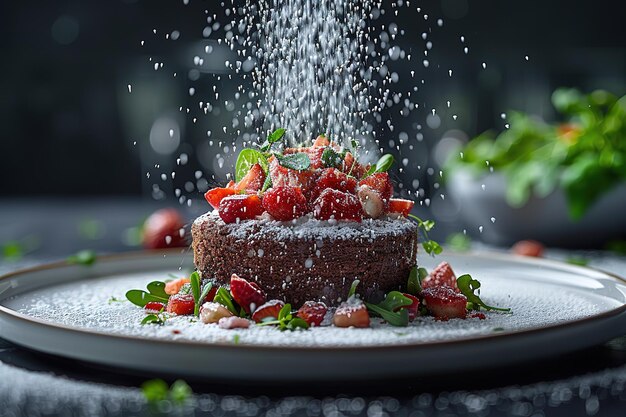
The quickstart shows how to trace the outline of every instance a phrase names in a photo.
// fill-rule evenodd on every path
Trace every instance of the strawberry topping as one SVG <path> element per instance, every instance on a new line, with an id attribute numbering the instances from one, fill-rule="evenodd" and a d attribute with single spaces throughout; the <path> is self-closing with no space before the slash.
<path id="1" fill-rule="evenodd" d="M 255 308 L 262 306 L 266 300 L 266 296 L 262 289 L 254 282 L 250 282 L 234 274 L 231 276 L 230 287 L 230 291 L 233 299 L 249 314 L 257 309 Z"/>
<path id="2" fill-rule="evenodd" d="M 360 222 L 363 216 L 361 204 L 356 196 L 351 194 L 332 189 L 325 189 L 315 201 L 313 213 L 316 219 L 327 220 L 332 218 L 338 220 L 346 220 Z"/>
<path id="3" fill-rule="evenodd" d="M 302 216 L 307 213 L 308 209 L 307 201 L 305 197 L 302 193 L 300 187 L 274 187 L 266 192 L 263 197 L 262 204 L 264 209 L 275 219 L 281 221 L 288 221 Z"/>
<path id="4" fill-rule="evenodd" d="M 294 187 L 300 187 L 305 195 L 311 187 L 316 173 L 310 169 L 302 171 L 291 169 L 281 166 L 276 158 L 272 156 L 269 163 L 269 171 L 273 187 L 289 186 Z"/>
<path id="5" fill-rule="evenodd" d="M 265 181 L 266 175 L 261 165 L 257 163 L 253 165 L 248 172 L 233 188 L 237 191 L 255 192 L 260 191 Z"/>
<path id="6" fill-rule="evenodd" d="M 388 212 L 401 214 L 403 216 L 407 218 L 415 204 L 414 201 L 404 199 L 390 198 L 388 206 Z"/>
<path id="7" fill-rule="evenodd" d="M 432 270 L 430 274 L 420 283 L 423 289 L 435 287 L 446 286 L 452 289 L 457 292 L 460 292 L 457 285 L 457 278 L 451 267 L 449 263 L 445 262 L 441 262 L 436 268 Z"/>
<path id="8" fill-rule="evenodd" d="M 158 312 L 162 311 L 165 307 L 165 303 L 158 302 L 152 301 L 154 302 L 148 302 L 144 307 L 144 309 L 148 312 Z"/>
<path id="9" fill-rule="evenodd" d="M 426 306 L 430 313 L 437 318 L 443 319 L 458 318 L 465 318 L 467 311 L 466 312 L 467 299 L 465 296 L 446 286 L 430 287 L 422 291 L 422 295 Z"/>
<path id="10" fill-rule="evenodd" d="M 255 322 L 259 323 L 263 321 L 263 319 L 270 318 L 277 319 L 280 311 L 284 306 L 286 304 L 282 301 L 278 300 L 270 300 L 259 307 L 253 312 L 252 318 Z"/>
<path id="11" fill-rule="evenodd" d="M 403 293 L 404 296 L 412 300 L 412 304 L 409 305 L 405 307 L 400 307 L 408 310 L 409 318 L 410 321 L 413 321 L 418 315 L 419 303 L 420 305 L 419 299 L 411 294 Z M 399 310 L 398 308 L 396 311 Z"/>
<path id="12" fill-rule="evenodd" d="M 315 140 L 313 144 L 313 147 L 326 147 L 330 145 L 330 141 L 329 140 L 326 136 L 322 135 L 319 135 Z"/>
<path id="13" fill-rule="evenodd" d="M 192 294 L 175 294 L 177 295 L 172 295 L 169 299 L 166 310 L 169 313 L 173 313 L 179 315 L 189 315 L 194 313 L 195 302 Z"/>
<path id="14" fill-rule="evenodd" d="M 215 209 L 219 209 L 219 205 L 224 198 L 230 196 L 237 194 L 237 191 L 232 188 L 221 188 L 217 187 L 219 188 L 215 188 L 208 190 L 205 194 L 205 198 L 210 205 Z"/>
<path id="15" fill-rule="evenodd" d="M 359 186 L 366 185 L 370 187 L 379 193 L 383 200 L 386 208 L 393 194 L 393 186 L 387 172 L 378 172 L 380 173 L 375 173 L 368 176 L 364 179 L 359 182 Z"/>
<path id="16" fill-rule="evenodd" d="M 218 211 L 219 215 L 225 223 L 233 223 L 239 220 L 244 220 L 253 219 L 257 216 L 263 214 L 263 209 L 261 199 L 256 195 L 252 194 L 250 195 L 232 195 L 221 200 Z"/>
<path id="17" fill-rule="evenodd" d="M 326 305 L 322 302 L 306 301 L 300 308 L 297 312 L 297 316 L 301 318 L 307 322 L 311 326 L 320 326 L 323 320 L 327 313 L 328 309 Z"/>
<path id="18" fill-rule="evenodd" d="M 334 168 L 327 168 L 322 171 L 316 182 L 311 194 L 311 199 L 314 200 L 326 189 L 332 189 L 354 194 L 357 184 L 356 179 L 352 177 L 349 177 L 344 173 Z"/>

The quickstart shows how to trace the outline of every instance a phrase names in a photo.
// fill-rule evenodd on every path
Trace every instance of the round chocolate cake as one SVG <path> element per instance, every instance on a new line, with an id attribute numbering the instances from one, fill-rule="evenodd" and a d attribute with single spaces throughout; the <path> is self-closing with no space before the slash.
<path id="1" fill-rule="evenodd" d="M 203 278 L 213 278 L 221 285 L 228 283 L 233 273 L 258 284 L 267 293 L 268 299 L 280 299 L 298 306 L 309 300 L 322 301 L 333 306 L 345 298 L 354 279 L 360 279 L 359 292 L 366 300 L 377 301 L 390 290 L 404 290 L 411 268 L 415 266 L 418 245 L 416 224 L 403 217 L 393 218 L 365 219 L 361 222 L 318 220 L 309 215 L 289 222 L 280 222 L 267 218 L 226 224 L 215 211 L 196 218 L 192 228 L 193 244 L 195 265 Z"/>

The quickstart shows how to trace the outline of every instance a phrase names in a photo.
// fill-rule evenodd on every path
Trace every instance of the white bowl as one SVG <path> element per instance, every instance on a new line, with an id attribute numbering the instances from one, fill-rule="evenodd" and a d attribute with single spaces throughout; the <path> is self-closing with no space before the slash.
<path id="1" fill-rule="evenodd" d="M 592 247 L 601 248 L 611 239 L 626 239 L 626 183 L 622 183 L 601 196 L 589 210 L 582 219 L 575 221 L 569 218 L 565 195 L 559 188 L 545 198 L 532 197 L 522 208 L 513 208 L 505 201 L 506 178 L 497 172 L 477 177 L 465 169 L 457 169 L 448 176 L 447 188 L 449 196 L 460 206 L 460 216 L 468 229 L 472 230 L 484 224 L 480 239 L 488 243 L 502 245 L 509 245 L 523 239 L 534 239 L 551 246 L 572 247 Z M 493 223 L 491 217 L 497 219 Z"/>

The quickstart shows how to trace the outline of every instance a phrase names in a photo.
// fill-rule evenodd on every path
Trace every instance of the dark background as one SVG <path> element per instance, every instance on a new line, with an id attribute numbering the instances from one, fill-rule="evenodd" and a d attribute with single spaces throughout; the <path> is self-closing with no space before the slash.
<path id="1" fill-rule="evenodd" d="M 107 1 L 53 1 L 2 2 L 0 9 L 0 52 L 0 196 L 102 196 L 131 195 L 157 198 L 174 197 L 175 187 L 192 196 L 216 181 L 211 177 L 215 171 L 221 181 L 229 167 L 218 170 L 209 151 L 200 151 L 207 139 L 206 130 L 220 126 L 207 115 L 194 124 L 178 110 L 179 106 L 194 107 L 214 79 L 214 74 L 192 74 L 193 61 L 206 23 L 204 10 L 219 14 L 222 8 L 213 1 L 147 1 L 119 0 Z M 622 95 L 626 89 L 626 31 L 624 7 L 617 1 L 580 2 L 550 1 L 513 2 L 493 0 L 443 0 L 424 3 L 423 8 L 431 16 L 426 23 L 418 14 L 404 11 L 394 20 L 408 32 L 400 43 L 418 56 L 411 69 L 405 61 L 399 69 L 402 83 L 410 69 L 418 70 L 427 81 L 419 93 L 425 108 L 412 114 L 407 129 L 424 122 L 431 108 L 445 109 L 445 100 L 452 100 L 460 117 L 454 122 L 444 113 L 440 128 L 423 128 L 424 141 L 414 150 L 419 161 L 449 129 L 461 129 L 470 137 L 490 127 L 502 128 L 501 112 L 514 108 L 551 118 L 550 92 L 558 86 L 576 86 L 586 91 L 602 87 Z M 162 156 L 146 146 L 152 124 L 164 115 L 173 117 L 181 125 L 181 144 L 175 152 Z M 424 69 L 419 55 L 424 43 L 419 35 L 443 17 L 445 27 L 433 30 L 429 69 Z M 160 181 L 160 173 L 172 171 L 180 152 L 189 155 L 188 165 L 178 167 L 176 180 Z M 163 35 L 177 29 L 182 34 L 177 41 L 166 41 Z M 424 169 L 412 172 L 409 168 L 403 175 L 424 178 Z M 465 56 L 459 36 L 464 35 L 471 52 Z M 152 62 L 164 62 L 167 71 L 154 71 Z M 207 181 L 196 182 L 195 171 L 202 170 Z M 192 85 L 199 90 L 193 98 L 186 93 Z M 426 160 L 425 166 L 436 166 L 436 161 Z M 447 69 L 454 68 L 454 77 L 448 77 Z M 133 84 L 133 94 L 128 94 L 127 85 Z"/>

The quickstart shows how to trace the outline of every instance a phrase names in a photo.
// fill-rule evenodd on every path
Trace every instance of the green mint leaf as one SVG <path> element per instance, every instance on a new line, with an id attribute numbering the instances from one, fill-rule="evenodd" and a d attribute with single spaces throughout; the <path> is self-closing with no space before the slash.
<path id="1" fill-rule="evenodd" d="M 151 294 L 142 290 L 134 289 L 128 291 L 125 295 L 128 300 L 133 304 L 143 308 L 149 302 L 155 301 L 156 302 L 167 303 L 169 298 L 170 297 L 163 297 Z"/>
<path id="2" fill-rule="evenodd" d="M 389 169 L 392 165 L 394 161 L 394 157 L 390 154 L 385 154 L 377 161 L 376 165 L 375 172 L 385 172 L 389 170 Z"/>
<path id="3" fill-rule="evenodd" d="M 357 286 L 360 282 L 361 281 L 357 279 L 353 281 L 349 290 L 348 297 L 347 297 L 348 299 L 355 295 Z"/>
<path id="4" fill-rule="evenodd" d="M 268 172 L 269 167 L 266 156 L 261 152 L 257 150 L 249 148 L 245 148 L 240 151 L 235 166 L 235 180 L 238 182 L 248 173 L 253 165 L 259 163 L 265 172 Z"/>
<path id="5" fill-rule="evenodd" d="M 272 187 L 273 184 L 272 183 L 271 174 L 270 176 L 268 172 L 265 179 L 261 190 L 261 194 L 265 193 L 268 189 Z"/>
<path id="6" fill-rule="evenodd" d="M 474 304 L 474 306 L 479 306 L 487 310 L 494 310 L 506 312 L 511 312 L 510 308 L 501 308 L 497 307 L 489 306 L 483 302 L 476 292 L 480 287 L 481 285 L 479 281 L 474 279 L 469 274 L 465 274 L 457 277 L 457 285 L 462 294 L 467 298 L 469 302 Z"/>
<path id="7" fill-rule="evenodd" d="M 174 403 L 181 404 L 190 398 L 193 394 L 193 392 L 189 386 L 185 381 L 181 380 L 176 380 L 171 386 L 169 390 L 169 396 Z"/>
<path id="8" fill-rule="evenodd" d="M 309 327 L 308 323 L 304 320 L 298 317 L 294 317 L 287 323 L 286 328 L 293 331 L 294 330 L 301 329 L 305 330 L 309 328 Z"/>
<path id="9" fill-rule="evenodd" d="M 432 220 L 425 220 L 427 221 L 423 221 L 422 226 L 424 230 L 428 232 L 432 230 L 434 228 L 435 224 L 436 223 Z"/>
<path id="10" fill-rule="evenodd" d="M 381 308 L 393 312 L 400 308 L 411 305 L 413 301 L 409 298 L 405 296 L 399 291 L 390 291 L 387 295 L 383 301 L 377 305 Z"/>
<path id="11" fill-rule="evenodd" d="M 235 315 L 240 315 L 236 308 L 230 294 L 224 287 L 220 287 L 217 291 L 213 301 L 223 305 L 232 313 Z"/>
<path id="12" fill-rule="evenodd" d="M 309 156 L 305 153 L 301 152 L 296 153 L 287 155 L 274 154 L 280 165 L 286 168 L 293 169 L 298 171 L 302 171 L 306 170 L 310 167 L 311 163 Z"/>
<path id="13" fill-rule="evenodd" d="M 160 315 L 154 314 L 149 314 L 142 320 L 140 324 L 142 325 L 151 324 L 156 324 L 161 325 L 165 323 L 165 321 Z"/>
<path id="14" fill-rule="evenodd" d="M 365 303 L 367 308 L 373 313 L 381 317 L 388 323 L 393 326 L 404 327 L 408 326 L 409 321 L 409 317 L 407 309 L 402 309 L 396 312 L 389 311 L 374 304 Z"/>
<path id="15" fill-rule="evenodd" d="M 419 278 L 418 269 L 417 267 L 413 267 L 410 272 L 407 284 L 407 291 L 409 294 L 417 296 L 421 293 L 421 284 Z"/>
<path id="16" fill-rule="evenodd" d="M 81 250 L 75 254 L 68 257 L 65 261 L 69 264 L 73 264 L 77 265 L 90 266 L 94 264 L 96 260 L 96 253 L 92 250 Z"/>
<path id="17" fill-rule="evenodd" d="M 328 147 L 324 149 L 321 158 L 321 160 L 324 166 L 330 168 L 334 168 L 340 166 L 344 161 L 345 156 L 345 152 L 340 153 L 336 152 L 332 147 Z"/>
<path id="18" fill-rule="evenodd" d="M 154 296 L 155 296 L 167 299 L 169 298 L 169 296 L 165 291 L 165 283 L 160 281 L 154 281 L 147 284 L 147 286 L 148 292 Z"/>
<path id="19" fill-rule="evenodd" d="M 275 130 L 275 131 L 268 135 L 267 141 L 271 144 L 275 143 L 282 139 L 286 131 L 286 129 L 282 128 L 280 128 Z"/>

